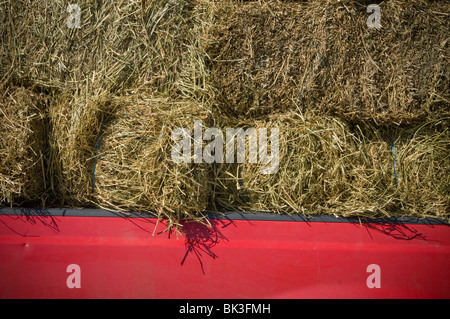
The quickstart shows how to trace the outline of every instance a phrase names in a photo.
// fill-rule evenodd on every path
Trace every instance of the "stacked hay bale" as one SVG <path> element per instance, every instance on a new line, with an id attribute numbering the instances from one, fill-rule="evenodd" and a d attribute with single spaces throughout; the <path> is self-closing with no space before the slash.
<path id="1" fill-rule="evenodd" d="M 382 217 L 401 216 L 434 217 L 448 218 L 450 209 L 449 167 L 450 159 L 450 131 L 441 127 L 450 124 L 449 119 L 411 128 L 382 129 L 372 126 L 353 128 L 336 117 L 311 115 L 305 116 L 291 112 L 273 115 L 263 120 L 234 121 L 236 127 L 255 128 L 259 136 L 261 128 L 266 128 L 269 132 L 275 128 L 279 128 L 278 169 L 269 174 L 261 174 L 261 168 L 268 165 L 264 163 L 249 163 L 249 138 L 246 142 L 246 161 L 242 163 L 224 163 L 216 165 L 213 186 L 214 201 L 211 209 L 223 211 L 249 211 L 291 213 L 300 213 L 308 215 L 323 214 L 352 217 Z M 269 140 L 268 150 L 272 149 L 270 143 L 275 142 Z"/>
<path id="2" fill-rule="evenodd" d="M 449 125 L 450 111 L 448 37 L 450 5 L 444 1 L 400 0 L 381 3 L 381 29 L 370 29 L 366 26 L 368 1 L 212 1 L 208 0 L 152 1 L 137 0 L 117 2 L 80 0 L 80 28 L 70 27 L 67 1 L 7 1 L 0 2 L 0 53 L 1 86 L 10 88 L 20 86 L 47 94 L 48 105 L 34 116 L 35 94 L 21 94 L 21 111 L 2 108 L 5 128 L 11 121 L 30 128 L 21 133 L 47 137 L 49 149 L 23 135 L 24 155 L 16 155 L 8 142 L 2 142 L 3 153 L 16 158 L 26 158 L 26 164 L 12 165 L 7 171 L 2 167 L 2 204 L 19 204 L 14 197 L 42 199 L 42 188 L 29 182 L 43 176 L 40 183 L 58 206 L 83 207 L 92 206 L 124 211 L 139 210 L 153 211 L 168 219 L 170 225 L 177 225 L 182 218 L 199 218 L 206 209 L 216 210 L 276 211 L 281 213 L 334 214 L 341 216 L 397 216 L 401 215 L 449 217 Z M 279 128 L 279 167 L 273 174 L 261 174 L 262 163 L 175 163 L 171 155 L 175 140 L 170 139 L 175 128 L 191 128 L 195 120 L 203 120 L 203 125 L 221 128 Z M 3 105 L 14 105 L 15 94 L 9 88 L 3 95 Z M 34 124 L 42 120 L 44 133 Z"/>
<path id="3" fill-rule="evenodd" d="M 196 102 L 184 100 L 176 101 L 169 98 L 142 95 L 116 98 L 112 101 L 116 107 L 113 117 L 104 127 L 99 146 L 98 161 L 94 176 L 95 180 L 93 202 L 103 207 L 126 210 L 152 211 L 167 219 L 170 225 L 175 225 L 183 218 L 197 219 L 205 210 L 209 201 L 208 182 L 210 166 L 205 163 L 194 163 L 189 152 L 189 162 L 177 162 L 172 154 L 178 138 L 173 134 L 175 129 L 192 131 L 194 120 L 202 120 L 208 123 L 208 111 Z M 188 141 L 192 139 L 193 133 L 189 132 Z"/>
<path id="4" fill-rule="evenodd" d="M 0 205 L 14 206 L 27 205 L 45 206 L 48 177 L 45 169 L 47 156 L 46 137 L 46 98 L 25 88 L 10 86 L 2 89 L 0 95 Z"/>
<path id="5" fill-rule="evenodd" d="M 105 93 L 98 95 L 81 94 L 71 95 L 62 95 L 52 101 L 49 112 L 51 128 L 49 135 L 49 140 L 51 151 L 50 163 L 53 174 L 52 183 L 54 195 L 58 199 L 55 205 L 74 207 L 84 207 L 89 204 L 91 189 L 92 172 L 97 140 L 102 126 L 110 118 L 114 107 L 108 100 L 108 95 Z"/>
<path id="6" fill-rule="evenodd" d="M 64 100 L 52 109 L 53 130 L 51 140 L 55 142 L 54 149 L 58 150 L 52 161 L 59 192 L 60 204 L 76 207 L 92 206 L 122 211 L 146 211 L 153 212 L 168 219 L 170 225 L 176 225 L 181 218 L 198 218 L 206 208 L 208 201 L 208 168 L 205 164 L 185 163 L 175 163 L 172 158 L 172 150 L 176 141 L 172 140 L 172 131 L 176 128 L 192 128 L 195 119 L 202 119 L 208 121 L 208 111 L 198 102 L 185 99 L 176 100 L 161 94 L 155 95 L 150 91 L 140 91 L 128 96 L 109 96 L 105 94 L 85 101 L 76 96 L 68 103 Z"/>
<path id="7" fill-rule="evenodd" d="M 322 213 L 343 216 L 433 216 L 448 218 L 450 213 L 450 198 L 448 184 L 450 139 L 448 129 L 450 110 L 448 44 L 449 20 L 444 18 L 450 10 L 449 3 L 442 1 L 392 1 L 381 4 L 381 29 L 369 29 L 366 24 L 368 3 L 359 1 L 324 1 L 310 2 L 298 1 L 228 2 L 210 3 L 213 28 L 206 49 L 211 59 L 211 81 L 216 90 L 213 112 L 225 127 L 279 128 L 279 169 L 275 174 L 261 175 L 260 164 L 249 163 L 216 165 L 212 209 L 266 211 L 313 214 Z"/>
<path id="8" fill-rule="evenodd" d="M 415 127 L 403 130 L 396 134 L 398 142 L 393 146 L 396 152 L 398 171 L 398 192 L 403 210 L 402 214 L 421 217 L 436 217 L 447 219 L 450 217 L 450 134 L 449 128 L 450 126 L 450 118 L 434 121 Z"/>
<path id="9" fill-rule="evenodd" d="M 208 113 L 202 105 L 207 98 L 207 87 L 203 57 L 198 48 L 199 16 L 195 11 L 192 1 L 133 1 L 120 3 L 106 2 L 80 2 L 83 23 L 79 30 L 69 30 L 70 42 L 81 53 L 73 54 L 74 63 L 68 62 L 72 67 L 68 74 L 73 81 L 65 80 L 69 88 L 59 90 L 50 107 L 51 131 L 49 137 L 52 153 L 50 159 L 55 198 L 60 199 L 54 204 L 72 207 L 97 207 L 123 211 L 137 210 L 156 212 L 158 216 L 167 218 L 169 225 L 175 225 L 183 218 L 200 218 L 208 203 L 207 169 L 193 163 L 173 163 L 171 156 L 172 141 L 170 137 L 174 127 L 191 127 L 197 117 L 207 119 Z"/>
<path id="10" fill-rule="evenodd" d="M 204 79 L 202 60 L 195 48 L 197 28 L 193 28 L 194 14 L 192 1 L 135 0 L 124 2 L 82 0 L 72 3 L 62 0 L 52 1 L 48 0 L 40 1 L 9 0 L 0 3 L 1 20 L 0 33 L 0 68 L 4 74 L 2 80 L 43 87 L 60 93 L 69 90 L 75 91 L 87 87 L 89 92 L 94 92 L 99 88 L 113 92 L 119 92 L 137 85 L 145 85 L 166 93 L 183 95 L 194 94 L 201 90 Z"/>
<path id="11" fill-rule="evenodd" d="M 176 165 L 170 162 L 170 130 L 177 124 L 183 127 L 192 127 L 192 116 L 206 117 L 202 102 L 206 97 L 206 70 L 203 56 L 198 47 L 198 32 L 202 32 L 199 13 L 195 11 L 194 1 L 149 1 L 139 0 L 120 2 L 83 0 L 72 3 L 59 1 L 5 1 L 0 4 L 1 20 L 0 32 L 1 82 L 6 85 L 14 84 L 35 88 L 48 94 L 49 105 L 45 112 L 49 119 L 46 125 L 49 150 L 44 164 L 49 174 L 48 184 L 53 200 L 51 205 L 70 207 L 85 207 L 92 206 L 124 210 L 151 210 L 175 220 L 185 214 L 192 217 L 206 207 L 206 170 L 195 165 Z M 167 131 L 162 146 L 159 136 L 163 122 Z M 129 171 L 140 166 L 141 180 Z M 107 159 L 100 162 L 95 175 L 97 157 Z M 144 124 L 145 128 L 136 133 L 138 123 Z M 5 179 L 8 184 L 12 176 L 7 171 Z M 101 149 L 97 150 L 100 135 L 102 139 Z M 135 202 L 131 194 L 141 196 Z M 78 12 L 80 25 L 76 25 Z M 118 170 L 120 174 L 110 175 Z M 134 143 L 141 145 L 138 150 Z M 8 155 L 16 155 L 8 150 Z M 2 192 L 7 198 L 9 193 Z M 33 192 L 39 197 L 39 191 Z M 15 184 L 11 189 L 19 187 Z"/>
<path id="12" fill-rule="evenodd" d="M 279 111 L 294 110 L 334 115 L 347 120 L 360 122 L 371 120 L 380 125 L 396 125 L 414 123 L 449 115 L 449 89 L 448 32 L 450 23 L 446 16 L 450 10 L 450 5 L 445 1 L 391 1 L 380 4 L 381 16 L 381 29 L 370 29 L 366 24 L 368 3 L 361 1 L 279 1 L 223 2 L 213 4 L 214 31 L 207 49 L 212 60 L 211 69 L 211 80 L 217 90 L 217 103 L 222 113 L 235 117 L 259 117 Z"/>

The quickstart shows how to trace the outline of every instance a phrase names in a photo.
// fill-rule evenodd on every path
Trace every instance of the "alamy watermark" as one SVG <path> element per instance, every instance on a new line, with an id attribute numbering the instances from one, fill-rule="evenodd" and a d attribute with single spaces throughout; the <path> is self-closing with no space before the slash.
<path id="1" fill-rule="evenodd" d="M 69 4 L 66 10 L 69 13 L 71 13 L 66 20 L 66 24 L 68 28 L 72 29 L 81 27 L 81 7 L 77 4 Z M 366 10 L 367 13 L 371 13 L 366 21 L 367 27 L 371 29 L 376 27 L 377 29 L 381 28 L 381 10 L 378 4 L 369 4 Z"/>
<path id="2" fill-rule="evenodd" d="M 66 282 L 67 287 L 71 289 L 76 288 L 81 288 L 81 270 L 79 265 L 75 264 L 71 264 L 67 266 L 66 272 L 71 274 L 67 277 Z"/>
<path id="3" fill-rule="evenodd" d="M 67 27 L 71 29 L 78 28 L 82 27 L 81 26 L 81 9 L 79 5 L 77 4 L 70 4 L 67 8 L 67 12 L 71 13 L 68 17 L 66 23 Z"/>
<path id="4" fill-rule="evenodd" d="M 366 21 L 367 27 L 371 29 L 373 28 L 377 28 L 377 29 L 381 28 L 381 10 L 379 6 L 375 4 L 370 4 L 367 8 L 366 12 L 368 13 L 372 13 L 367 19 Z"/>
<path id="5" fill-rule="evenodd" d="M 366 271 L 368 273 L 372 273 L 367 277 L 366 281 L 366 284 L 368 288 L 381 288 L 381 269 L 379 265 L 377 264 L 371 264 L 367 266 Z"/>
<path id="6" fill-rule="evenodd" d="M 279 168 L 279 128 L 271 128 L 270 141 L 270 156 L 268 153 L 268 128 L 262 128 L 256 129 L 252 127 L 244 129 L 242 128 L 226 128 L 225 149 L 225 157 L 224 154 L 224 136 L 221 130 L 215 127 L 208 128 L 203 132 L 201 120 L 194 120 L 194 126 L 193 139 L 190 132 L 187 128 L 175 128 L 172 132 L 171 138 L 175 143 L 171 151 L 171 158 L 176 163 L 223 163 L 225 158 L 225 163 L 244 163 L 246 155 L 246 137 L 248 137 L 248 163 L 260 163 L 266 165 L 260 168 L 261 174 L 273 174 L 277 172 Z M 203 141 L 212 141 L 203 148 L 202 149 Z M 235 153 L 235 140 L 237 144 Z M 192 152 L 192 143 L 193 145 L 193 155 Z"/>

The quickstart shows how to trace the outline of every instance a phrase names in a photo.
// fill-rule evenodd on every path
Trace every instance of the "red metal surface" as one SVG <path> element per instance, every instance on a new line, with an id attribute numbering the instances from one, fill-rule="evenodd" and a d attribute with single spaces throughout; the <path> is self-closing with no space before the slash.
<path id="1" fill-rule="evenodd" d="M 192 223 L 185 224 L 186 237 L 162 232 L 164 226 L 160 225 L 154 230 L 155 219 L 88 217 L 48 217 L 0 216 L 0 298 L 449 298 L 450 228 L 444 225 L 414 225 L 331 223 L 317 222 L 311 223 L 278 221 L 212 220 L 212 228 Z M 68 288 L 66 282 L 69 275 L 66 268 L 71 264 L 79 264 L 81 288 Z M 366 281 L 371 274 L 366 271 L 369 264 L 377 264 L 380 268 L 380 288 L 368 288 Z"/>

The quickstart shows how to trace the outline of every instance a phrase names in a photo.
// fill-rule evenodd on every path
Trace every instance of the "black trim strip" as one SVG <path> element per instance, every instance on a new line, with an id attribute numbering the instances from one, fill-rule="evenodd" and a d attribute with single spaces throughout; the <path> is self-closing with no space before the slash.
<path id="1" fill-rule="evenodd" d="M 330 215 L 326 215 L 308 216 L 300 214 L 285 214 L 254 212 L 256 213 L 246 212 L 226 212 L 222 213 L 206 212 L 205 216 L 211 219 L 246 220 L 273 221 L 310 222 L 343 223 L 382 223 L 405 224 L 450 225 L 450 220 L 446 220 L 438 218 L 399 217 L 380 218 L 337 217 Z M 115 217 L 138 218 L 156 218 L 157 214 L 153 212 L 139 212 L 135 211 L 125 212 L 112 211 L 101 209 L 82 209 L 60 208 L 37 209 L 33 208 L 13 208 L 5 207 L 0 209 L 0 214 L 7 215 L 23 215 L 48 216 L 95 217 Z"/>
<path id="2" fill-rule="evenodd" d="M 236 220 L 253 220 L 276 221 L 315 222 L 338 223 L 384 223 L 407 224 L 450 225 L 450 221 L 437 218 L 400 217 L 380 218 L 346 217 L 336 217 L 333 215 L 320 215 L 308 216 L 301 214 L 288 214 L 266 213 L 252 213 L 244 212 L 246 213 L 234 212 L 227 212 L 222 216 L 217 213 L 207 213 L 208 217 L 213 218 L 222 218 Z"/>

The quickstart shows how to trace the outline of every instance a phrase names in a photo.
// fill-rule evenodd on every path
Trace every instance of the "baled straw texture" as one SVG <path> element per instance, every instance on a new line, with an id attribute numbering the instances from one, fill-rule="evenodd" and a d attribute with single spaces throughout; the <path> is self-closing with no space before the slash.
<path id="1" fill-rule="evenodd" d="M 71 28 L 67 25 L 76 21 L 70 18 L 76 11 L 67 12 L 70 2 L 59 0 L 26 1 L 22 0 L 8 0 L 0 2 L 0 57 L 1 83 L 10 81 L 24 85 L 39 86 L 44 89 L 59 92 L 67 90 L 77 90 L 81 87 L 88 87 L 94 92 L 98 89 L 116 93 L 138 85 L 152 86 L 156 90 L 178 95 L 194 95 L 201 91 L 205 77 L 202 58 L 196 47 L 196 32 L 200 31 L 194 26 L 196 19 L 193 10 L 193 1 L 138 0 L 126 1 L 102 1 L 82 0 L 73 2 L 80 7 L 80 28 Z"/>
<path id="2" fill-rule="evenodd" d="M 45 194 L 47 186 L 46 157 L 46 130 L 47 124 L 46 99 L 38 94 L 21 87 L 6 87 L 0 94 L 0 205 L 19 206 L 23 204 L 45 206 Z"/>
<path id="3" fill-rule="evenodd" d="M 194 12 L 193 1 L 94 1 L 77 1 L 81 9 L 80 28 L 71 29 L 66 25 L 70 13 L 66 11 L 68 3 L 64 1 L 42 1 L 30 3 L 23 1 L 5 1 L 0 6 L 7 13 L 1 39 L 6 70 L 4 81 L 17 82 L 40 87 L 52 93 L 50 109 L 50 127 L 49 142 L 52 150 L 50 159 L 52 176 L 51 181 L 52 189 L 60 205 L 85 206 L 91 198 L 92 170 L 94 165 L 95 149 L 99 134 L 113 115 L 114 106 L 109 100 L 111 95 L 121 95 L 134 92 L 137 86 L 144 87 L 148 90 L 162 92 L 173 97 L 201 96 L 206 77 L 202 57 L 197 46 L 197 33 L 202 31 L 196 27 L 199 14 Z"/>
<path id="4" fill-rule="evenodd" d="M 307 215 L 322 214 L 334 214 L 338 216 L 381 217 L 392 216 L 449 217 L 450 207 L 448 182 L 450 137 L 448 130 L 437 129 L 431 124 L 408 130 L 376 130 L 372 127 L 358 127 L 352 128 L 340 120 L 332 117 L 287 113 L 264 120 L 250 120 L 233 123 L 239 127 L 266 128 L 270 131 L 274 127 L 279 127 L 279 169 L 275 174 L 261 175 L 260 170 L 261 164 L 252 164 L 247 161 L 243 164 L 216 164 L 213 191 L 213 209 L 232 211 L 267 211 L 283 213 L 303 213 Z M 396 183 L 390 137 L 394 142 L 394 154 L 396 158 L 396 171 L 398 175 L 398 187 Z"/>
<path id="5" fill-rule="evenodd" d="M 52 174 L 51 182 L 52 190 L 57 200 L 56 204 L 62 206 L 84 207 L 89 204 L 92 186 L 92 173 L 97 141 L 102 128 L 106 125 L 112 116 L 115 106 L 110 103 L 108 94 L 104 92 L 96 96 L 82 92 L 72 96 L 68 94 L 55 98 L 49 108 L 50 126 L 49 142 L 51 151 L 50 160 L 50 170 Z"/>
<path id="6" fill-rule="evenodd" d="M 2 96 L 1 127 L 16 133 L 1 137 L 1 203 L 18 206 L 25 200 L 46 199 L 41 193 L 49 187 L 58 205 L 82 207 L 92 206 L 123 210 L 152 210 L 175 224 L 183 217 L 197 218 L 209 203 L 212 209 L 272 211 L 309 214 L 330 213 L 347 216 L 369 216 L 404 215 L 449 217 L 449 137 L 441 118 L 449 114 L 448 14 L 450 5 L 443 1 L 392 1 L 380 3 L 382 29 L 368 29 L 366 25 L 368 1 L 260 1 L 256 2 L 178 1 L 76 1 L 81 8 L 81 28 L 72 30 L 66 26 L 68 1 L 41 1 L 7 0 L 0 3 L 0 86 L 20 85 L 49 94 L 49 126 L 46 122 L 36 95 L 24 89 L 7 89 Z M 218 116 L 217 127 L 280 127 L 280 169 L 276 174 L 260 175 L 259 164 L 175 164 L 170 157 L 170 131 L 176 127 L 191 128 L 194 120 L 203 119 L 207 125 L 208 109 Z M 50 152 L 46 173 L 46 148 L 41 130 L 48 129 Z M 393 170 L 391 137 L 396 157 L 397 185 Z M 394 129 L 389 126 L 415 123 L 419 125 Z M 247 120 L 229 122 L 223 115 Z M 150 91 L 140 96 L 136 87 Z M 213 167 L 216 174 L 208 177 L 208 170 Z"/>
<path id="7" fill-rule="evenodd" d="M 197 219 L 205 211 L 208 201 L 208 164 L 184 163 L 175 163 L 170 155 L 175 142 L 172 138 L 172 131 L 176 128 L 185 128 L 192 132 L 194 120 L 208 121 L 208 112 L 198 103 L 191 101 L 178 101 L 163 97 L 156 97 L 141 95 L 134 95 L 127 97 L 115 97 L 113 104 L 117 105 L 113 120 L 109 124 L 102 135 L 99 151 L 95 176 L 94 202 L 102 207 L 110 209 L 152 211 L 168 219 L 169 225 L 178 223 L 180 219 L 187 218 Z"/>
<path id="8" fill-rule="evenodd" d="M 398 132 L 397 137 L 398 142 L 393 144 L 398 163 L 398 170 L 399 196 L 406 215 L 425 217 L 428 216 L 446 218 L 450 218 L 450 118 L 438 120 L 409 129 Z M 398 147 L 395 146 L 398 143 Z"/>
<path id="9" fill-rule="evenodd" d="M 369 3 L 358 1 L 332 1 L 322 0 L 302 2 L 263 1 L 239 3 L 233 2 L 210 2 L 213 19 L 207 50 L 211 60 L 211 81 L 215 88 L 219 109 L 229 116 L 243 118 L 247 116 L 261 117 L 276 111 L 296 110 L 302 112 L 337 115 L 342 118 L 356 122 L 370 120 L 379 125 L 398 125 L 430 120 L 450 114 L 450 101 L 448 39 L 450 4 L 446 1 L 386 1 L 379 4 L 381 11 L 381 29 L 369 29 L 366 22 L 370 14 L 366 12 Z"/>

